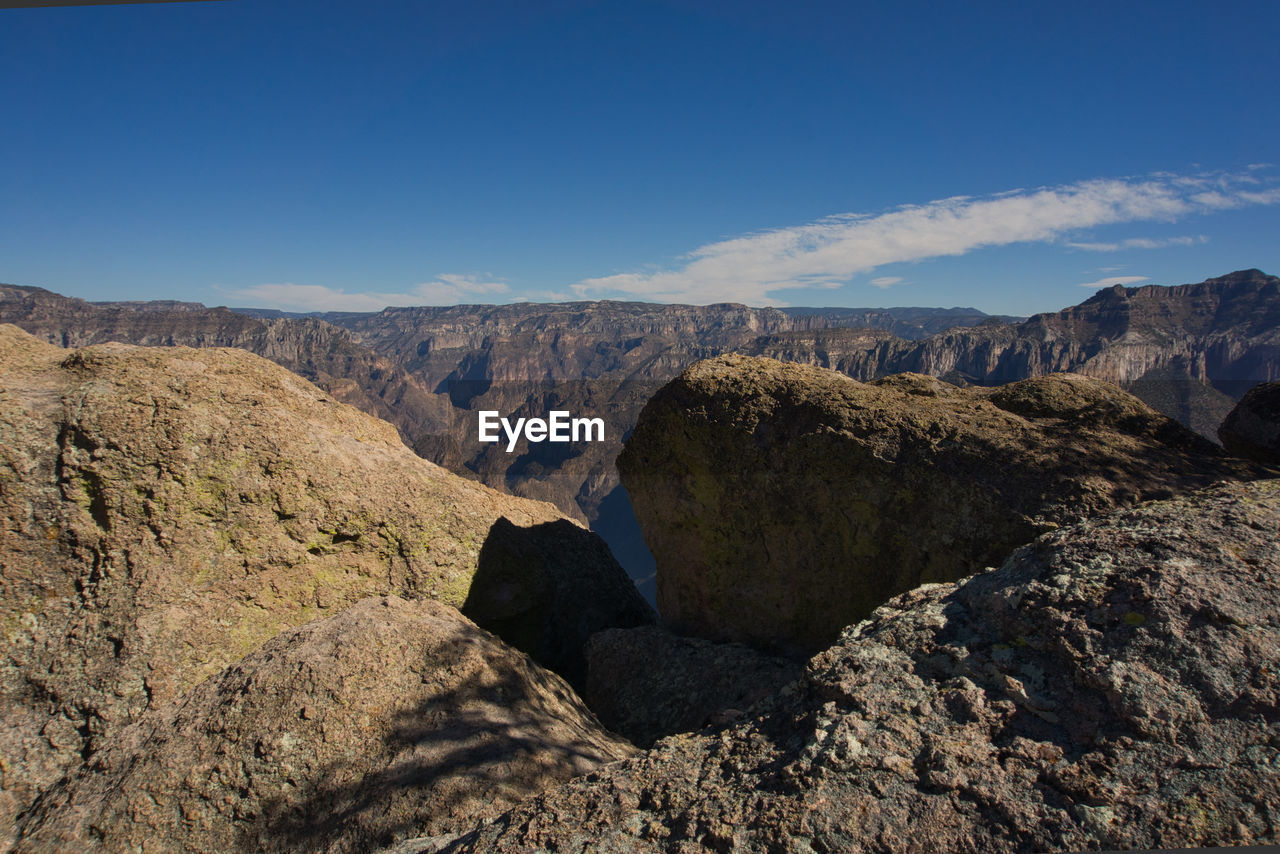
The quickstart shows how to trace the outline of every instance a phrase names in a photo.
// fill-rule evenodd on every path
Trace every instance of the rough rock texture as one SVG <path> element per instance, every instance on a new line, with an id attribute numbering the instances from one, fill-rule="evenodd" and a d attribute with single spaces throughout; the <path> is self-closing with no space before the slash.
<path id="1" fill-rule="evenodd" d="M 1280 481 L 1218 486 L 1203 493 L 1124 510 L 1051 533 L 1012 554 L 1002 567 L 957 584 L 927 585 L 893 600 L 810 662 L 805 683 L 766 702 L 762 715 L 722 733 L 665 738 L 648 754 L 612 765 L 539 796 L 455 843 L 448 851 L 743 852 L 1069 851 L 1258 844 L 1280 840 L 1280 641 Z"/>
<path id="2" fill-rule="evenodd" d="M 467 599 L 488 532 L 504 517 L 536 539 L 536 526 L 564 518 L 550 505 L 505 496 L 445 472 L 405 449 L 392 427 L 336 401 L 294 374 L 242 351 L 104 345 L 70 352 L 38 341 L 15 327 L 0 325 L 0 621 L 6 642 L 0 657 L 0 823 L 5 825 L 40 789 L 99 749 L 104 740 L 148 709 L 163 706 L 286 628 L 332 614 L 368 595 L 389 593 L 433 598 L 460 606 Z M 568 559 L 591 558 L 600 547 L 594 534 L 568 524 L 560 532 L 569 540 L 590 541 L 567 549 Z M 599 562 L 577 567 L 583 579 L 618 567 Z"/>
<path id="3" fill-rule="evenodd" d="M 522 529 L 504 518 L 492 526 L 478 556 L 477 571 L 461 611 L 469 618 L 568 679 L 574 686 L 581 686 L 586 674 L 586 646 L 594 633 L 613 627 L 633 627 L 656 623 L 658 617 L 597 537 L 583 537 L 580 530 L 568 519 Z M 609 569 L 584 572 L 584 567 Z"/>
<path id="4" fill-rule="evenodd" d="M 680 637 L 656 626 L 628 629 L 611 629 L 592 636 L 587 653 L 588 667 L 585 698 L 604 724 L 644 749 L 663 736 L 726 724 L 746 715 L 753 705 L 803 674 L 803 662 L 765 655 L 741 644 L 717 644 L 703 639 Z"/>
<path id="5" fill-rule="evenodd" d="M 1225 448 L 1233 454 L 1270 466 L 1280 466 L 1280 382 L 1261 383 L 1247 392 L 1219 427 L 1218 434 Z"/>
<path id="6" fill-rule="evenodd" d="M 658 609 L 675 631 L 721 640 L 817 650 L 891 596 L 925 582 L 951 581 L 996 562 L 1013 547 L 1066 522 L 1146 499 L 1165 497 L 1230 477 L 1254 473 L 1206 441 L 1113 386 L 1077 375 L 1054 375 L 991 389 L 961 389 L 933 378 L 907 374 L 863 384 L 829 370 L 733 355 L 698 363 L 669 384 L 648 403 L 617 464 L 658 565 Z"/>
<path id="7" fill-rule="evenodd" d="M 470 623 L 452 608 L 432 601 L 378 597 L 362 601 L 335 616 L 286 631 L 190 693 L 180 705 L 147 716 L 123 733 L 80 774 L 47 792 L 20 824 L 19 852 L 85 848 L 187 852 L 360 852 L 410 836 L 436 835 L 472 826 L 476 820 L 497 814 L 550 785 L 636 752 L 630 745 L 605 731 L 565 682 Z"/>

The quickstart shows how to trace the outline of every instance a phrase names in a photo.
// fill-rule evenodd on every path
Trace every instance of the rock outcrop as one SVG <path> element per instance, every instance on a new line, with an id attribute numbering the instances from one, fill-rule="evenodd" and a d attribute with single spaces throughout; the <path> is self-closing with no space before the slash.
<path id="1" fill-rule="evenodd" d="M 1218 434 L 1225 448 L 1233 454 L 1272 467 L 1280 466 L 1280 382 L 1270 382 L 1257 385 L 1247 393 L 1231 411 L 1218 430 Z"/>
<path id="2" fill-rule="evenodd" d="M 726 724 L 747 716 L 754 705 L 803 674 L 803 662 L 765 655 L 742 644 L 719 644 L 697 638 L 680 637 L 656 625 L 629 629 L 611 629 L 594 635 L 587 650 L 588 672 L 584 697 L 605 725 L 646 749 L 663 736 Z"/>
<path id="3" fill-rule="evenodd" d="M 391 426 L 348 407 L 286 370 L 239 350 L 134 347 L 111 344 L 69 351 L 41 342 L 12 326 L 0 325 L 0 614 L 6 642 L 0 662 L 0 823 L 5 823 L 43 788 L 99 750 L 114 734 L 148 710 L 161 708 L 285 629 L 335 613 L 367 596 L 392 593 L 462 605 L 469 597 L 489 532 L 505 518 L 509 538 L 558 521 L 574 571 L 561 571 L 592 590 L 627 585 L 621 577 L 601 585 L 599 573 L 619 573 L 593 534 L 566 521 L 551 505 L 514 498 L 457 477 L 410 453 Z M 631 600 L 618 611 L 597 602 L 588 631 L 630 624 Z M 519 579 L 508 573 L 503 588 L 520 596 Z M 528 598 L 545 606 L 541 579 L 531 578 L 539 593 Z M 577 596 L 566 581 L 556 594 Z"/>
<path id="4" fill-rule="evenodd" d="M 836 372 L 745 356 L 725 356 L 696 364 L 649 401 L 617 464 L 658 565 L 658 608 L 675 631 L 709 638 L 815 651 L 888 598 L 922 583 L 953 580 L 999 561 L 1011 548 L 1059 525 L 1142 500 L 1172 496 L 1226 477 L 1257 476 L 1257 472 L 1226 457 L 1220 449 L 1109 384 L 1076 375 L 1053 375 L 993 389 L 962 389 L 930 377 L 907 374 L 862 384 Z"/>
<path id="5" fill-rule="evenodd" d="M 927 585 L 895 599 L 810 662 L 805 681 L 764 703 L 759 716 L 723 732 L 667 738 L 647 754 L 611 765 L 535 798 L 447 847 L 449 852 L 832 851 L 1044 851 L 1157 849 L 1276 843 L 1280 824 L 1280 723 L 1276 712 L 1280 696 L 1280 481 L 1217 486 L 1202 493 L 1123 510 L 1050 533 L 1012 554 L 1002 567 L 956 584 Z"/>
<path id="6" fill-rule="evenodd" d="M 554 784 L 635 752 L 629 744 L 607 733 L 563 681 L 468 622 L 454 608 L 430 601 L 411 602 L 393 596 L 366 599 L 336 615 L 285 632 L 192 691 L 179 705 L 148 715 L 121 734 L 81 772 L 45 794 L 20 824 L 16 851 L 100 849 L 187 852 L 364 852 L 406 837 L 439 835 L 467 828 Z"/>

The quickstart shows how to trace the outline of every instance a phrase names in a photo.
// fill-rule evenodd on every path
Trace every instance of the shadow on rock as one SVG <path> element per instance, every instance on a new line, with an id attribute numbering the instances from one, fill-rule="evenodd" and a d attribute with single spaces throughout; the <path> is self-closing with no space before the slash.
<path id="1" fill-rule="evenodd" d="M 537 792 L 563 780 L 589 772 L 603 762 L 624 755 L 617 745 L 602 744 L 599 729 L 589 730 L 565 711 L 573 710 L 594 724 L 576 697 L 558 680 L 534 686 L 520 673 L 486 673 L 483 678 L 439 694 L 412 708 L 395 713 L 382 753 L 395 759 L 383 768 L 366 774 L 367 763 L 335 762 L 316 777 L 322 781 L 303 802 L 287 795 L 264 801 L 262 817 L 240 836 L 239 850 L 258 850 L 351 852 L 371 850 L 417 836 L 451 834 L 499 814 Z M 464 656 L 465 640 L 459 642 L 458 657 Z"/>
<path id="2" fill-rule="evenodd" d="M 505 518 L 499 518 L 491 527 L 479 555 L 477 568 L 462 610 L 466 616 L 580 688 L 586 679 L 585 645 L 593 633 L 612 628 L 627 628 L 658 623 L 656 615 L 597 534 L 564 520 L 521 528 Z"/>

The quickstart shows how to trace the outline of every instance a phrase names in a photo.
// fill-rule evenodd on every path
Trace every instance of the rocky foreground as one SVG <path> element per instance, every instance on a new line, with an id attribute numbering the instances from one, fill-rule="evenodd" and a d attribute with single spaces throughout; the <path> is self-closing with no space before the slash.
<path id="1" fill-rule="evenodd" d="M 407 450 L 394 430 L 280 368 L 241 351 L 99 345 L 68 352 L 0 324 L 0 713 L 0 846 L 18 851 L 674 851 L 1049 851 L 1251 844 L 1280 839 L 1280 490 L 1268 462 L 1234 459 L 1123 392 L 1093 379 L 1064 374 L 976 391 L 909 374 L 866 384 L 830 372 L 735 355 L 693 366 L 649 404 L 623 461 L 658 553 L 671 611 L 713 638 L 745 639 L 788 655 L 676 634 L 660 625 L 599 540 L 549 505 L 503 495 L 451 475 Z M 1269 398 L 1243 400 L 1228 435 L 1266 448 Z"/>
<path id="2" fill-rule="evenodd" d="M 531 793 L 635 752 L 629 743 L 604 731 L 567 684 L 441 603 L 389 596 L 366 599 L 334 616 L 285 631 L 166 710 L 145 717 L 67 781 L 44 795 L 19 824 L 22 851 L 63 850 L 92 845 L 111 851 L 163 848 L 190 852 L 267 851 L 363 852 L 405 835 L 457 831 L 514 806 Z"/>
<path id="3" fill-rule="evenodd" d="M 1119 511 L 1055 531 L 1014 552 L 1002 567 L 954 584 L 927 584 L 886 604 L 809 662 L 805 676 L 756 708 L 752 718 L 724 731 L 670 737 L 643 755 L 605 767 L 532 800 L 442 849 L 451 852 L 618 852 L 1055 851 L 1236 845 L 1277 841 L 1280 811 L 1280 481 L 1218 486 L 1202 493 Z M 441 850 L 436 843 L 399 850 Z"/>

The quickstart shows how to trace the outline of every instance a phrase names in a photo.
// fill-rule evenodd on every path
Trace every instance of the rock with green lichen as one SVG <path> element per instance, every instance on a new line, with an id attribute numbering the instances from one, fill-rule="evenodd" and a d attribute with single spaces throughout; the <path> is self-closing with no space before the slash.
<path id="1" fill-rule="evenodd" d="M 1148 499 L 1168 497 L 1224 479 L 1258 476 L 1258 470 L 1226 457 L 1221 450 L 1111 384 L 1063 373 L 992 388 L 958 388 L 925 375 L 901 374 L 865 384 L 833 371 L 732 354 L 695 364 L 649 401 L 617 464 L 657 563 L 658 608 L 675 630 L 715 639 L 814 651 L 892 596 L 922 583 L 954 580 L 996 562 L 1012 548 L 1062 524 Z"/>
<path id="2" fill-rule="evenodd" d="M 499 523 L 530 536 L 565 517 L 549 504 L 510 497 L 446 472 L 409 452 L 391 426 L 343 404 L 285 369 L 243 351 L 104 345 L 69 351 L 44 343 L 13 327 L 0 325 L 0 623 L 6 640 L 0 663 L 0 823 L 5 824 L 44 787 L 98 752 L 111 737 L 150 709 L 162 708 L 283 630 L 338 612 L 364 597 L 391 593 L 461 606 L 470 595 L 490 531 Z M 565 521 L 561 536 L 591 541 L 567 552 L 580 578 L 622 573 L 592 533 Z M 584 642 L 591 631 L 636 622 L 619 618 L 609 603 L 596 603 L 595 624 L 574 629 Z M 541 599 L 527 621 L 554 618 Z M 572 585 L 561 585 L 558 596 L 576 596 Z M 573 613 L 561 606 L 554 619 Z"/>

